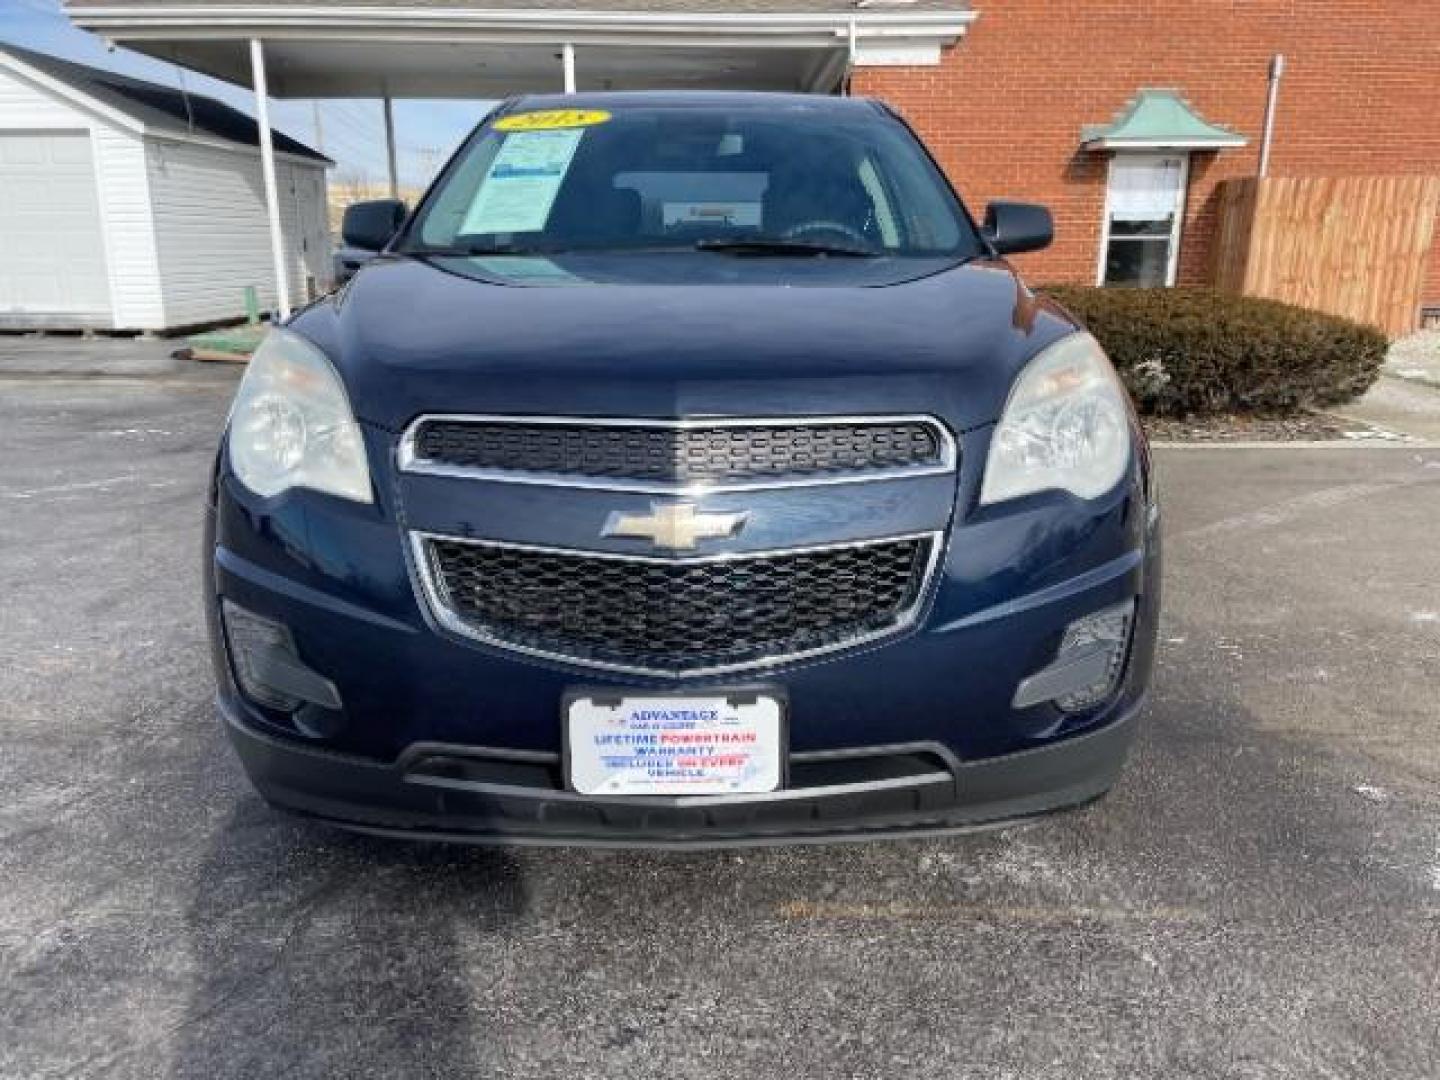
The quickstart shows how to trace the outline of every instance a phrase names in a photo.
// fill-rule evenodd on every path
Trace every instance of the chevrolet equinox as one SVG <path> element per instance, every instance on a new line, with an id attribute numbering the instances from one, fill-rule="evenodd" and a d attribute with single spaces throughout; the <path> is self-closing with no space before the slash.
<path id="1" fill-rule="evenodd" d="M 1084 803 L 1111 787 L 1125 759 L 1151 670 L 1160 594 L 1159 515 L 1146 445 L 1127 396 L 1099 343 L 1059 306 L 1031 292 L 1003 257 L 1049 244 L 1052 218 L 1041 206 L 996 201 L 977 225 L 910 128 L 879 102 L 815 96 L 656 93 L 529 97 L 505 103 L 467 139 L 413 211 L 389 200 L 351 206 L 342 231 L 348 246 L 376 253 L 344 287 L 270 332 L 247 366 L 217 458 L 207 516 L 206 591 L 221 718 L 252 781 L 272 804 L 324 821 L 383 834 L 473 841 L 688 846 L 861 837 L 974 826 Z"/>

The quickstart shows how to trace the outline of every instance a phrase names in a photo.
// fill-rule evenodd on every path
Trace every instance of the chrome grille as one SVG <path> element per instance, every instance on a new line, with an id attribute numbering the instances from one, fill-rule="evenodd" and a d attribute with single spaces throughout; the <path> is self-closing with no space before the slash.
<path id="1" fill-rule="evenodd" d="M 620 421 L 457 416 L 422 418 L 413 425 L 404 442 L 401 465 L 409 471 L 476 474 L 502 479 L 546 478 L 605 486 L 649 487 L 659 491 L 687 485 L 762 486 L 776 482 L 815 483 L 837 478 L 869 479 L 884 475 L 945 471 L 953 467 L 953 440 L 936 420 L 920 417 L 885 417 L 812 420 Z"/>
<path id="2" fill-rule="evenodd" d="M 939 537 L 928 535 L 764 554 L 678 559 L 610 556 L 418 535 L 415 548 L 432 606 L 451 629 L 495 644 L 587 665 L 667 676 L 733 670 L 816 654 L 880 637 L 909 624 L 920 603 Z"/>

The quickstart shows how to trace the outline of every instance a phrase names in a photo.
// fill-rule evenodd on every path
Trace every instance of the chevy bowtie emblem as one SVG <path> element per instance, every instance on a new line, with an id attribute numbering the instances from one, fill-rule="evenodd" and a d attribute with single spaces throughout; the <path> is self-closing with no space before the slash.
<path id="1" fill-rule="evenodd" d="M 693 503 L 659 503 L 651 503 L 651 511 L 648 515 L 620 512 L 611 512 L 602 530 L 603 536 L 648 539 L 655 547 L 676 550 L 694 549 L 700 540 L 733 537 L 739 533 L 749 516 L 748 512 L 698 512 Z"/>

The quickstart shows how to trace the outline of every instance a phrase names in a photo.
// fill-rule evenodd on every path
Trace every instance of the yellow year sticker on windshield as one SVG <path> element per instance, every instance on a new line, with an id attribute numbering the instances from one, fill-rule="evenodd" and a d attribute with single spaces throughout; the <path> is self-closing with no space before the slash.
<path id="1" fill-rule="evenodd" d="M 601 110 L 549 110 L 517 114 L 501 118 L 493 125 L 496 130 L 509 132 L 566 129 L 592 126 L 605 123 L 611 119 L 611 113 Z"/>

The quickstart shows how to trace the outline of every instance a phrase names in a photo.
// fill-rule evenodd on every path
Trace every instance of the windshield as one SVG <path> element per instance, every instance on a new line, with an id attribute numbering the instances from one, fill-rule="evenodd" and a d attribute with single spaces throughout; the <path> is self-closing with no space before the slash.
<path id="1" fill-rule="evenodd" d="M 528 255 L 583 251 L 696 250 L 737 254 L 970 257 L 980 251 L 973 229 L 951 190 L 910 132 L 900 123 L 873 110 L 810 106 L 734 107 L 704 105 L 511 112 L 481 129 L 451 164 L 421 207 L 398 250 L 413 253 Z"/>

